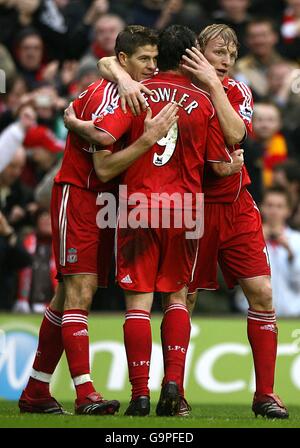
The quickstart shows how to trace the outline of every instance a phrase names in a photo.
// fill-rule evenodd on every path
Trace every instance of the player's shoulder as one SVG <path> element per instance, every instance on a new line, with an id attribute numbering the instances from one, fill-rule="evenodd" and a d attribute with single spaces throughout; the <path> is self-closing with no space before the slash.
<path id="1" fill-rule="evenodd" d="M 81 93 L 75 101 L 74 106 L 76 111 L 77 109 L 81 117 L 81 118 L 86 117 L 86 119 L 91 119 L 90 117 L 92 114 L 92 119 L 104 112 L 107 108 L 107 113 L 111 113 L 117 103 L 119 98 L 117 85 L 110 81 L 104 79 L 100 79 L 93 83 L 88 86 L 86 90 Z"/>
<path id="2" fill-rule="evenodd" d="M 232 78 L 228 78 L 227 85 L 227 94 L 228 96 L 233 95 L 239 95 L 243 97 L 252 98 L 252 93 L 250 88 L 244 82 L 236 80 Z"/>

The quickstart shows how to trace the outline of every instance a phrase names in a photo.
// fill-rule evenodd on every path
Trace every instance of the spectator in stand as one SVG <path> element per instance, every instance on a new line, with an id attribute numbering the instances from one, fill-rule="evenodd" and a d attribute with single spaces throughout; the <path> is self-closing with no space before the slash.
<path id="1" fill-rule="evenodd" d="M 36 124 L 36 111 L 29 105 L 25 104 L 19 108 L 18 116 L 18 120 L 17 120 L 5 128 L 3 132 L 0 135 L 0 174 L 8 165 L 12 160 L 15 153 L 22 144 L 26 133 L 28 129 Z"/>
<path id="2" fill-rule="evenodd" d="M 95 23 L 93 27 L 93 40 L 89 52 L 81 59 L 81 63 L 84 64 L 88 62 L 92 63 L 96 66 L 98 60 L 105 56 L 111 56 L 115 54 L 114 51 L 116 38 L 120 31 L 122 31 L 125 25 L 125 23 L 121 17 L 117 15 L 111 14 L 105 14 L 100 17 Z"/>
<path id="3" fill-rule="evenodd" d="M 45 67 L 43 60 L 44 46 L 43 41 L 39 33 L 32 28 L 25 28 L 17 35 L 16 40 L 15 55 L 18 71 L 24 78 L 30 90 L 37 87 L 42 78 L 42 72 Z"/>
<path id="4" fill-rule="evenodd" d="M 281 33 L 282 43 L 281 47 L 282 53 L 286 57 L 300 62 L 300 0 L 286 0 L 287 6 L 283 13 L 281 21 Z"/>
<path id="5" fill-rule="evenodd" d="M 240 44 L 239 51 L 239 57 L 243 57 L 248 51 L 245 42 L 245 33 L 246 27 L 249 22 L 251 17 L 248 12 L 250 4 L 250 0 L 219 0 L 220 9 L 216 11 L 213 15 L 213 19 L 215 23 L 225 23 L 232 28 L 233 28 L 237 35 Z"/>
<path id="6" fill-rule="evenodd" d="M 1 0 L 0 5 L 0 41 L 4 43 L 8 48 L 12 48 L 13 46 L 15 35 L 19 32 L 25 27 L 32 26 L 34 20 L 34 16 L 42 0 Z"/>
<path id="7" fill-rule="evenodd" d="M 174 21 L 178 24 L 189 27 L 191 29 L 195 32 L 199 34 L 199 30 L 203 29 L 210 24 L 209 18 L 206 12 L 203 7 L 202 3 L 194 1 L 189 1 L 187 2 L 183 2 L 182 8 L 179 13 L 175 15 Z"/>
<path id="8" fill-rule="evenodd" d="M 19 75 L 17 75 L 6 83 L 6 93 L 1 96 L 2 104 L 1 106 L 2 112 L 0 116 L 0 133 L 8 126 L 15 121 L 23 99 L 25 94 L 28 92 L 27 86 L 23 77 Z"/>
<path id="9" fill-rule="evenodd" d="M 268 254 L 272 271 L 272 286 L 274 293 L 274 302 L 277 316 L 300 316 L 300 232 L 293 230 L 288 226 L 287 222 L 291 212 L 291 207 L 288 193 L 283 187 L 271 187 L 265 191 L 261 208 L 263 220 L 263 226 L 264 236 L 267 244 Z M 242 292 L 238 291 L 236 298 L 238 307 L 246 313 L 248 305 Z"/>
<path id="10" fill-rule="evenodd" d="M 151 28 L 155 28 L 161 30 L 165 28 L 176 21 L 177 15 L 182 9 L 184 5 L 184 0 L 146 0 L 138 1 L 134 0 L 132 7 L 132 11 L 131 22 L 140 24 Z"/>
<path id="11" fill-rule="evenodd" d="M 244 156 L 245 162 L 252 182 L 249 188 L 250 193 L 252 194 L 256 202 L 260 203 L 262 199 L 263 188 L 272 184 L 275 168 L 289 157 L 294 155 L 294 146 L 292 142 L 281 129 L 281 114 L 276 104 L 269 102 L 262 102 L 256 104 L 254 108 L 253 127 L 253 135 L 247 139 L 243 146 L 245 151 Z"/>
<path id="12" fill-rule="evenodd" d="M 74 99 L 82 92 L 92 83 L 99 79 L 99 74 L 97 69 L 97 65 L 91 60 L 87 59 L 80 64 L 77 69 L 74 80 L 71 87 L 70 91 L 72 99 Z"/>
<path id="13" fill-rule="evenodd" d="M 275 25 L 271 19 L 267 18 L 254 18 L 247 24 L 245 41 L 249 50 L 249 54 L 238 60 L 235 67 L 235 79 L 242 81 L 252 89 L 255 99 L 261 99 L 268 93 L 267 69 L 273 64 L 282 60 L 282 58 L 275 48 L 278 41 L 278 34 Z"/>
<path id="14" fill-rule="evenodd" d="M 24 141 L 24 145 L 27 149 L 27 154 L 29 155 L 31 163 L 28 163 L 22 175 L 22 179 L 25 184 L 34 188 L 52 168 L 54 168 L 58 160 L 59 155 L 64 151 L 64 143 L 58 140 L 50 129 L 44 126 L 37 126 L 31 128 L 27 133 Z"/>
<path id="15" fill-rule="evenodd" d="M 15 279 L 16 270 L 30 265 L 32 261 L 30 256 L 19 241 L 13 227 L 8 222 L 6 218 L 0 210 L 0 286 L 1 284 L 0 293 L 0 308 L 6 310 L 10 310 L 14 302 L 16 277 Z"/>
<path id="16" fill-rule="evenodd" d="M 268 92 L 265 100 L 273 101 L 277 105 L 281 112 L 282 118 L 282 125 L 285 130 L 293 131 L 299 126 L 300 106 L 300 92 L 298 91 L 297 84 L 300 73 L 299 68 L 294 64 L 284 60 L 273 64 L 269 68 L 267 73 L 268 87 Z"/>
<path id="17" fill-rule="evenodd" d="M 20 231 L 24 225 L 32 224 L 32 216 L 36 209 L 36 205 L 34 202 L 33 192 L 21 182 L 20 177 L 24 168 L 26 160 L 26 153 L 23 147 L 21 145 L 14 155 L 11 161 L 0 174 L 0 209 L 5 216 L 9 224 L 17 230 Z"/>
<path id="18" fill-rule="evenodd" d="M 279 109 L 274 103 L 257 103 L 254 108 L 253 125 L 254 141 L 261 146 L 263 177 L 263 183 L 266 187 L 272 185 L 272 170 L 275 165 L 282 162 L 287 159 L 289 152 L 288 143 L 281 131 L 281 118 Z"/>
<path id="19" fill-rule="evenodd" d="M 57 90 L 52 84 L 45 83 L 33 92 L 31 97 L 34 103 L 37 114 L 37 120 L 39 124 L 47 127 L 54 132 L 58 139 L 65 140 L 67 132 L 64 126 L 62 115 L 64 110 L 68 105 L 68 101 L 64 98 L 59 96 Z"/>
<path id="20" fill-rule="evenodd" d="M 28 253 L 32 255 L 32 266 L 19 270 L 17 275 L 18 279 L 17 300 L 13 309 L 15 312 L 28 313 L 31 311 L 38 313 L 44 313 L 47 305 L 49 304 L 57 286 L 55 261 L 52 251 L 52 239 L 51 220 L 49 212 L 43 209 L 38 209 L 35 220 L 36 224 L 34 229 L 24 237 L 23 244 Z"/>
<path id="21" fill-rule="evenodd" d="M 281 186 L 287 190 L 290 198 L 291 209 L 291 213 L 289 217 L 288 222 L 291 227 L 295 229 L 300 230 L 300 164 L 294 160 L 290 159 L 285 162 L 281 164 L 276 165 L 273 170 L 273 186 Z"/>

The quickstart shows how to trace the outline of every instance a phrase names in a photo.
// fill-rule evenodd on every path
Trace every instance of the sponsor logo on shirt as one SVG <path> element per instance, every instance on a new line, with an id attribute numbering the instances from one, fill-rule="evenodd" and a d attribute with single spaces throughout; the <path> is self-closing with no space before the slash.
<path id="1" fill-rule="evenodd" d="M 106 113 L 112 114 L 114 113 L 114 109 L 113 105 L 110 104 L 105 110 Z"/>
<path id="2" fill-rule="evenodd" d="M 240 108 L 240 115 L 244 118 L 249 121 L 251 121 L 252 116 L 253 112 L 254 111 L 250 108 L 246 106 L 240 105 L 239 110 Z"/>

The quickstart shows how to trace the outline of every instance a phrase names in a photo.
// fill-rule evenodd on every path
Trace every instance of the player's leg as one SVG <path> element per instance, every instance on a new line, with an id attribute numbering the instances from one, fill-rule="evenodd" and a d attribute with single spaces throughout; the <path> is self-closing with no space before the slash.
<path id="1" fill-rule="evenodd" d="M 243 289 L 249 303 L 248 320 L 248 337 L 253 355 L 255 369 L 257 390 L 254 398 L 255 402 L 259 401 L 262 405 L 260 414 L 270 417 L 285 418 L 288 414 L 278 398 L 273 395 L 274 374 L 276 358 L 277 342 L 277 331 L 275 311 L 273 309 L 269 262 L 262 230 L 260 213 L 250 194 L 245 190 L 241 195 L 238 201 L 231 206 L 232 224 L 227 241 L 224 241 L 219 254 L 219 263 L 228 287 L 232 288 L 235 284 L 239 283 Z"/>
<path id="2" fill-rule="evenodd" d="M 128 366 L 129 378 L 132 388 L 131 401 L 124 415 L 143 416 L 148 415 L 150 411 L 150 393 L 148 385 L 149 377 L 150 363 L 152 347 L 152 337 L 151 330 L 150 315 L 153 299 L 153 293 L 141 293 L 127 290 L 125 291 L 126 306 L 125 321 L 123 326 L 124 340 Z"/>
<path id="3" fill-rule="evenodd" d="M 248 337 L 252 350 L 254 362 L 256 382 L 256 390 L 253 402 L 253 410 L 256 414 L 265 415 L 270 418 L 287 418 L 288 414 L 287 410 L 279 398 L 273 393 L 276 360 L 277 348 L 277 336 L 278 332 L 276 322 L 276 315 L 273 306 L 271 280 L 269 276 L 258 276 L 258 277 L 246 279 L 239 279 L 239 283 L 248 301 L 249 305 L 247 324 L 247 329 Z"/>
<path id="4" fill-rule="evenodd" d="M 165 304 L 164 315 L 161 326 L 161 337 L 164 361 L 164 376 L 160 398 L 156 408 L 157 415 L 178 415 L 180 410 L 181 404 L 185 402 L 185 414 L 190 411 L 189 406 L 184 398 L 184 391 L 183 387 L 185 366 L 186 355 L 189 343 L 191 326 L 190 321 L 190 317 L 187 308 L 187 286 L 178 291 L 163 294 L 164 304 Z"/>
<path id="5" fill-rule="evenodd" d="M 126 302 L 125 322 L 123 327 L 124 339 L 128 365 L 129 377 L 132 386 L 131 401 L 124 415 L 138 415 L 143 416 L 150 413 L 150 394 L 148 386 L 152 343 L 150 312 L 152 306 L 156 272 L 159 258 L 159 249 L 157 244 L 156 231 L 150 228 L 122 229 L 117 228 L 117 280 L 124 291 Z"/>
<path id="6" fill-rule="evenodd" d="M 199 241 L 197 259 L 192 275 L 192 280 L 189 286 L 187 298 L 187 306 L 190 316 L 192 316 L 197 300 L 199 290 L 203 289 L 214 290 L 218 288 L 217 273 L 217 264 L 220 241 L 222 234 L 222 223 L 220 226 L 220 220 L 219 205 L 208 203 L 204 205 L 204 233 Z"/>
<path id="7" fill-rule="evenodd" d="M 88 316 L 94 293 L 96 292 L 98 281 L 97 275 L 80 274 L 76 275 L 64 275 L 65 297 L 64 311 L 62 319 L 62 340 L 66 355 L 71 376 L 73 380 L 76 391 L 77 398 L 75 404 L 75 412 L 78 414 L 114 414 L 119 408 L 119 402 L 115 400 L 107 401 L 96 391 L 93 385 L 90 374 L 89 349 L 88 320 Z"/>
<path id="8" fill-rule="evenodd" d="M 19 409 L 23 412 L 57 413 L 55 414 L 65 413 L 61 405 L 51 396 L 49 388 L 51 378 L 64 350 L 62 341 L 61 326 L 65 296 L 64 286 L 62 282 L 59 282 L 54 296 L 49 306 L 46 311 L 40 328 L 39 335 L 38 346 L 32 369 L 31 375 L 19 401 Z"/>
<path id="9" fill-rule="evenodd" d="M 187 307 L 187 285 L 189 285 L 196 265 L 199 240 L 186 238 L 186 229 L 172 227 L 169 229 L 162 229 L 161 247 L 162 259 L 160 263 L 157 277 L 155 290 L 163 292 L 164 314 L 161 326 L 161 338 L 164 361 L 164 375 L 160 399 L 156 409 L 157 415 L 175 415 L 179 413 L 181 406 L 181 402 L 185 403 L 183 387 L 186 354 L 189 343 L 191 326 L 189 313 Z M 185 413 L 188 408 L 185 404 Z"/>

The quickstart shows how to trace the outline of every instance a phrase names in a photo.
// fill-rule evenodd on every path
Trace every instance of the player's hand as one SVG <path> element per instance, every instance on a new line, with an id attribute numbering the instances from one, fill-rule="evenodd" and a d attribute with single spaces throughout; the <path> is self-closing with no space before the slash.
<path id="1" fill-rule="evenodd" d="M 184 64 L 181 66 L 186 70 L 195 76 L 197 80 L 203 83 L 209 87 L 213 83 L 218 81 L 218 77 L 215 69 L 208 61 L 205 57 L 196 47 L 192 47 L 192 49 L 186 49 L 187 55 L 183 55 Z"/>
<path id="2" fill-rule="evenodd" d="M 126 113 L 126 105 L 128 105 L 134 115 L 137 116 L 148 107 L 147 102 L 143 94 L 143 93 L 147 95 L 152 95 L 152 91 L 142 84 L 138 82 L 128 78 L 126 78 L 126 81 L 119 81 L 118 88 L 118 92 L 120 97 L 121 103 L 122 112 Z"/>
<path id="3" fill-rule="evenodd" d="M 231 170 L 231 174 L 234 174 L 240 172 L 244 164 L 244 157 L 243 155 L 244 151 L 243 149 L 239 149 L 231 153 L 232 161 L 232 162 L 230 165 Z"/>
<path id="4" fill-rule="evenodd" d="M 73 107 L 73 102 L 71 102 L 68 107 L 64 110 L 64 118 L 63 116 L 65 126 L 68 130 L 72 130 L 72 124 L 74 119 L 76 119 L 76 116 L 75 111 Z"/>
<path id="5" fill-rule="evenodd" d="M 165 137 L 171 127 L 178 121 L 178 117 L 177 113 L 179 108 L 176 103 L 169 103 L 152 119 L 152 112 L 149 106 L 147 110 L 147 114 L 144 123 L 144 134 L 149 141 L 149 145 L 152 146 L 159 140 L 164 137 Z"/>

